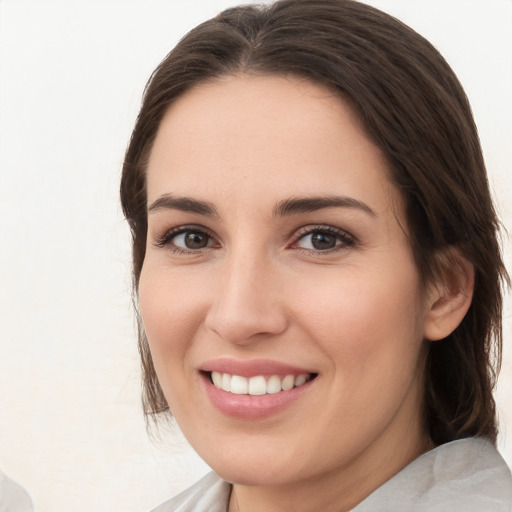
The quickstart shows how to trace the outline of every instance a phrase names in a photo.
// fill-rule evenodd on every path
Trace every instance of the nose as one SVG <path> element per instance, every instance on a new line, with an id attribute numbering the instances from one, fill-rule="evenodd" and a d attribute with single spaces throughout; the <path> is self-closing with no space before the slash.
<path id="1" fill-rule="evenodd" d="M 266 339 L 280 334 L 286 330 L 288 322 L 285 306 L 282 299 L 282 287 L 277 276 L 277 269 L 273 268 L 271 263 L 253 258 L 233 258 L 229 261 L 225 261 L 216 278 L 216 287 L 212 301 L 205 320 L 205 326 L 224 340 L 239 345 L 250 344 L 257 340 Z"/>

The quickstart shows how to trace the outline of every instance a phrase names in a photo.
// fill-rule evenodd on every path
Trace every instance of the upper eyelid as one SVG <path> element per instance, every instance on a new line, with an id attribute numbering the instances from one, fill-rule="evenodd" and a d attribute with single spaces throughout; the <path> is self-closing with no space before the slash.
<path id="1" fill-rule="evenodd" d="M 356 241 L 356 237 L 346 230 L 341 228 L 326 224 L 314 224 L 301 227 L 294 231 L 292 237 L 296 239 L 318 231 L 324 231 L 346 237 Z"/>
<path id="2" fill-rule="evenodd" d="M 173 234 L 182 232 L 187 231 L 200 231 L 214 237 L 215 236 L 211 230 L 203 225 L 190 223 L 192 224 L 182 224 L 163 229 L 154 230 L 164 235 L 172 233 Z"/>

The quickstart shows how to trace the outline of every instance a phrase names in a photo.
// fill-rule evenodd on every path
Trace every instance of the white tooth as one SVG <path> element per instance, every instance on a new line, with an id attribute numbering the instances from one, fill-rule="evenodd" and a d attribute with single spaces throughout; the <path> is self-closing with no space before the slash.
<path id="1" fill-rule="evenodd" d="M 295 379 L 295 386 L 297 387 L 302 385 L 306 382 L 307 378 L 307 375 L 305 374 L 301 374 L 303 375 L 298 375 Z"/>
<path id="2" fill-rule="evenodd" d="M 213 383 L 217 388 L 222 389 L 222 382 L 223 380 L 221 372 L 213 371 L 211 375 L 211 376 Z"/>
<path id="3" fill-rule="evenodd" d="M 229 374 L 224 373 L 223 375 L 222 373 L 222 389 L 225 391 L 230 392 L 231 390 L 231 375 Z"/>
<path id="4" fill-rule="evenodd" d="M 248 392 L 248 379 L 244 377 L 236 375 L 233 375 L 231 379 L 231 392 L 235 394 L 247 394 Z"/>
<path id="5" fill-rule="evenodd" d="M 295 379 L 293 375 L 287 375 L 282 381 L 282 382 L 281 386 L 283 391 L 286 391 L 292 389 L 294 386 Z"/>
<path id="6" fill-rule="evenodd" d="M 266 382 L 264 376 L 257 376 L 255 377 L 251 377 L 248 382 L 248 393 L 251 395 L 262 395 L 266 394 L 267 390 Z"/>
<path id="7" fill-rule="evenodd" d="M 268 380 L 266 385 L 267 393 L 271 394 L 280 392 L 281 390 L 281 381 L 278 375 L 273 375 Z"/>

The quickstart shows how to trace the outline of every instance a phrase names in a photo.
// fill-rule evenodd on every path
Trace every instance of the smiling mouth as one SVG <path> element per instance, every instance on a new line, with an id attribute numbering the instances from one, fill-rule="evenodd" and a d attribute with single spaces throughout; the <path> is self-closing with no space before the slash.
<path id="1" fill-rule="evenodd" d="M 237 395 L 244 395 L 259 396 L 278 393 L 302 386 L 307 382 L 315 378 L 317 374 L 304 373 L 296 375 L 287 375 L 283 376 L 277 375 L 273 375 L 267 376 L 259 375 L 248 378 L 243 376 L 226 373 L 222 373 L 217 371 L 208 372 L 212 384 L 218 389 Z"/>

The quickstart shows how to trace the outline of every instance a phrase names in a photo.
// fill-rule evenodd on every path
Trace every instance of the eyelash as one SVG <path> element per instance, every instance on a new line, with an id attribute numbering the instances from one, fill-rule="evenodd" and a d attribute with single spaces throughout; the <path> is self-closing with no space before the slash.
<path id="1" fill-rule="evenodd" d="M 324 250 L 301 248 L 296 249 L 307 254 L 312 254 L 319 255 L 331 253 L 346 249 L 355 245 L 356 239 L 348 233 L 340 229 L 331 226 L 319 225 L 313 226 L 306 226 L 299 229 L 293 236 L 292 247 L 308 236 L 313 235 L 317 233 L 326 235 L 335 236 L 342 243 L 337 243 L 334 247 Z M 200 254 L 205 249 L 211 248 L 207 246 L 203 248 L 195 249 L 187 249 L 175 246 L 172 243 L 175 238 L 181 234 L 188 233 L 196 233 L 208 237 L 209 241 L 215 240 L 213 236 L 203 227 L 191 225 L 186 225 L 173 228 L 167 231 L 157 238 L 154 243 L 156 247 L 170 249 L 173 253 L 184 254 Z"/>

